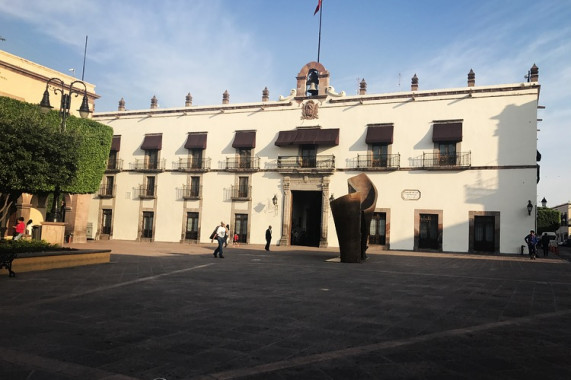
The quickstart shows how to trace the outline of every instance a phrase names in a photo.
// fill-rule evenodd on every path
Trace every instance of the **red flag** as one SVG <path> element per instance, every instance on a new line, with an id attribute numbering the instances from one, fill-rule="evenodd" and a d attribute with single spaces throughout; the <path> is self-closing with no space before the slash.
<path id="1" fill-rule="evenodd" d="M 318 0 L 318 3 L 316 8 L 314 12 L 314 15 L 320 10 L 322 2 L 322 0 Z"/>

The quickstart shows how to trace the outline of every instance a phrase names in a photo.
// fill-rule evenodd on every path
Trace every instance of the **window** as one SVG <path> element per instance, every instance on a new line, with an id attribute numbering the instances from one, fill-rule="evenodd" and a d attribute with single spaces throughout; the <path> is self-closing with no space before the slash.
<path id="1" fill-rule="evenodd" d="M 248 215 L 246 214 L 235 214 L 234 232 L 239 235 L 238 236 L 238 242 L 242 243 L 246 243 L 247 241 L 248 225 Z"/>
<path id="2" fill-rule="evenodd" d="M 474 250 L 478 251 L 495 252 L 495 216 L 474 216 Z"/>
<path id="3" fill-rule="evenodd" d="M 251 168 L 252 154 L 252 150 L 250 149 L 238 149 L 239 163 L 239 168 Z"/>
<path id="4" fill-rule="evenodd" d="M 111 150 L 109 154 L 109 156 L 107 164 L 107 168 L 108 170 L 112 170 L 117 169 L 117 160 L 118 152 L 116 151 Z"/>
<path id="5" fill-rule="evenodd" d="M 371 146 L 372 156 L 372 167 L 387 167 L 388 149 L 388 145 L 386 144 L 374 144 Z"/>
<path id="6" fill-rule="evenodd" d="M 155 177 L 153 176 L 147 176 L 146 178 L 145 195 L 149 197 L 151 197 L 155 196 Z"/>
<path id="7" fill-rule="evenodd" d="M 308 168 L 312 168 L 316 167 L 316 159 L 317 147 L 314 145 L 301 145 L 300 147 L 301 163 L 301 167 Z"/>
<path id="8" fill-rule="evenodd" d="M 249 185 L 248 187 L 249 182 L 249 178 L 247 177 L 239 177 L 238 196 L 240 198 L 248 198 L 249 196 Z"/>
<path id="9" fill-rule="evenodd" d="M 439 156 L 438 157 L 438 164 L 441 166 L 452 166 L 457 164 L 456 155 L 456 142 L 440 142 L 438 145 Z"/>
<path id="10" fill-rule="evenodd" d="M 143 212 L 142 238 L 152 238 L 153 236 L 154 212 Z"/>
<path id="11" fill-rule="evenodd" d="M 418 249 L 440 249 L 440 237 L 439 216 L 438 214 L 420 213 L 418 217 Z"/>
<path id="12" fill-rule="evenodd" d="M 198 169 L 202 168 L 203 154 L 203 149 L 191 149 L 190 152 L 190 160 L 191 158 L 190 168 L 197 169 Z"/>
<path id="13" fill-rule="evenodd" d="M 386 213 L 382 212 L 375 212 L 371 221 L 369 236 L 369 244 L 386 245 Z"/>
<path id="14" fill-rule="evenodd" d="M 190 192 L 190 196 L 194 197 L 198 197 L 199 196 L 200 184 L 200 177 L 198 176 L 193 176 L 191 177 Z"/>
<path id="15" fill-rule="evenodd" d="M 108 196 L 112 196 L 113 195 L 114 183 L 114 177 L 112 176 L 106 176 L 106 182 L 104 188 L 104 195 Z"/>
<path id="16" fill-rule="evenodd" d="M 198 229 L 199 217 L 199 213 L 195 212 L 187 212 L 186 228 L 185 235 L 185 239 L 188 240 L 198 240 Z"/>
<path id="17" fill-rule="evenodd" d="M 158 161 L 159 151 L 154 149 L 149 149 L 151 150 L 145 150 L 145 159 L 146 169 L 158 169 Z"/>
<path id="18" fill-rule="evenodd" d="M 101 233 L 106 235 L 110 235 L 112 230 L 111 228 L 112 226 L 112 210 L 110 209 L 103 209 L 102 212 L 102 229 Z"/>

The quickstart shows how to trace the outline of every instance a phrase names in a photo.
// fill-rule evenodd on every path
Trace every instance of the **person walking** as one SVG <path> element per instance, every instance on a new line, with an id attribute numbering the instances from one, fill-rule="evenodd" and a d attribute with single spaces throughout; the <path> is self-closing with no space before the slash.
<path id="1" fill-rule="evenodd" d="M 13 237 L 13 240 L 17 240 L 21 239 L 25 232 L 26 226 L 24 222 L 24 218 L 19 216 L 17 225 L 15 227 L 15 233 Z"/>
<path id="2" fill-rule="evenodd" d="M 524 240 L 528 246 L 529 254 L 531 260 L 535 260 L 536 258 L 536 248 L 538 241 L 538 240 L 535 234 L 534 230 L 530 230 L 529 234 L 525 236 Z"/>
<path id="3" fill-rule="evenodd" d="M 270 246 L 272 235 L 272 226 L 270 225 L 266 231 L 265 236 L 266 242 L 265 249 L 266 251 L 270 251 Z"/>
<path id="4" fill-rule="evenodd" d="M 544 232 L 541 238 L 541 244 L 543 251 L 544 258 L 548 256 L 549 246 L 549 236 L 545 233 Z"/>
<path id="5" fill-rule="evenodd" d="M 224 258 L 223 253 L 223 248 L 227 231 L 224 222 L 221 222 L 220 226 L 216 229 L 216 232 L 214 237 L 218 242 L 218 246 L 213 253 L 213 254 L 215 258 L 219 256 L 220 258 Z"/>

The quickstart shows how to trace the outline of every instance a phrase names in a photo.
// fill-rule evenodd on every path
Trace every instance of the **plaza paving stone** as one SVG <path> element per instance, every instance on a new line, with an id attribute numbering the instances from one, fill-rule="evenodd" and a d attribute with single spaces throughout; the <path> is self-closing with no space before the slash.
<path id="1" fill-rule="evenodd" d="M 381 251 L 371 248 L 368 262 L 357 265 L 335 262 L 339 254 L 336 248 L 275 247 L 268 253 L 260 246 L 227 247 L 224 260 L 212 258 L 214 245 L 101 241 L 72 245 L 77 248 L 112 249 L 111 263 L 20 274 L 15 277 L 0 276 L 2 294 L 0 348 L 0 379 L 54 380 L 87 379 L 392 379 L 571 379 L 571 254 L 565 248 L 557 255 L 532 261 L 524 256 Z"/>

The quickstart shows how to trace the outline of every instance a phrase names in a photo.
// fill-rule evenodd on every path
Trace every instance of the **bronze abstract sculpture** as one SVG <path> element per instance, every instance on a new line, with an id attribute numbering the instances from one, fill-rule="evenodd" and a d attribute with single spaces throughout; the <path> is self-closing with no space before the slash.
<path id="1" fill-rule="evenodd" d="M 333 200 L 330 203 L 339 242 L 341 262 L 350 263 L 358 263 L 367 259 L 366 252 L 368 246 L 368 239 L 370 226 L 377 199 L 377 192 L 376 188 L 367 175 L 363 173 L 348 179 L 349 194 Z"/>

